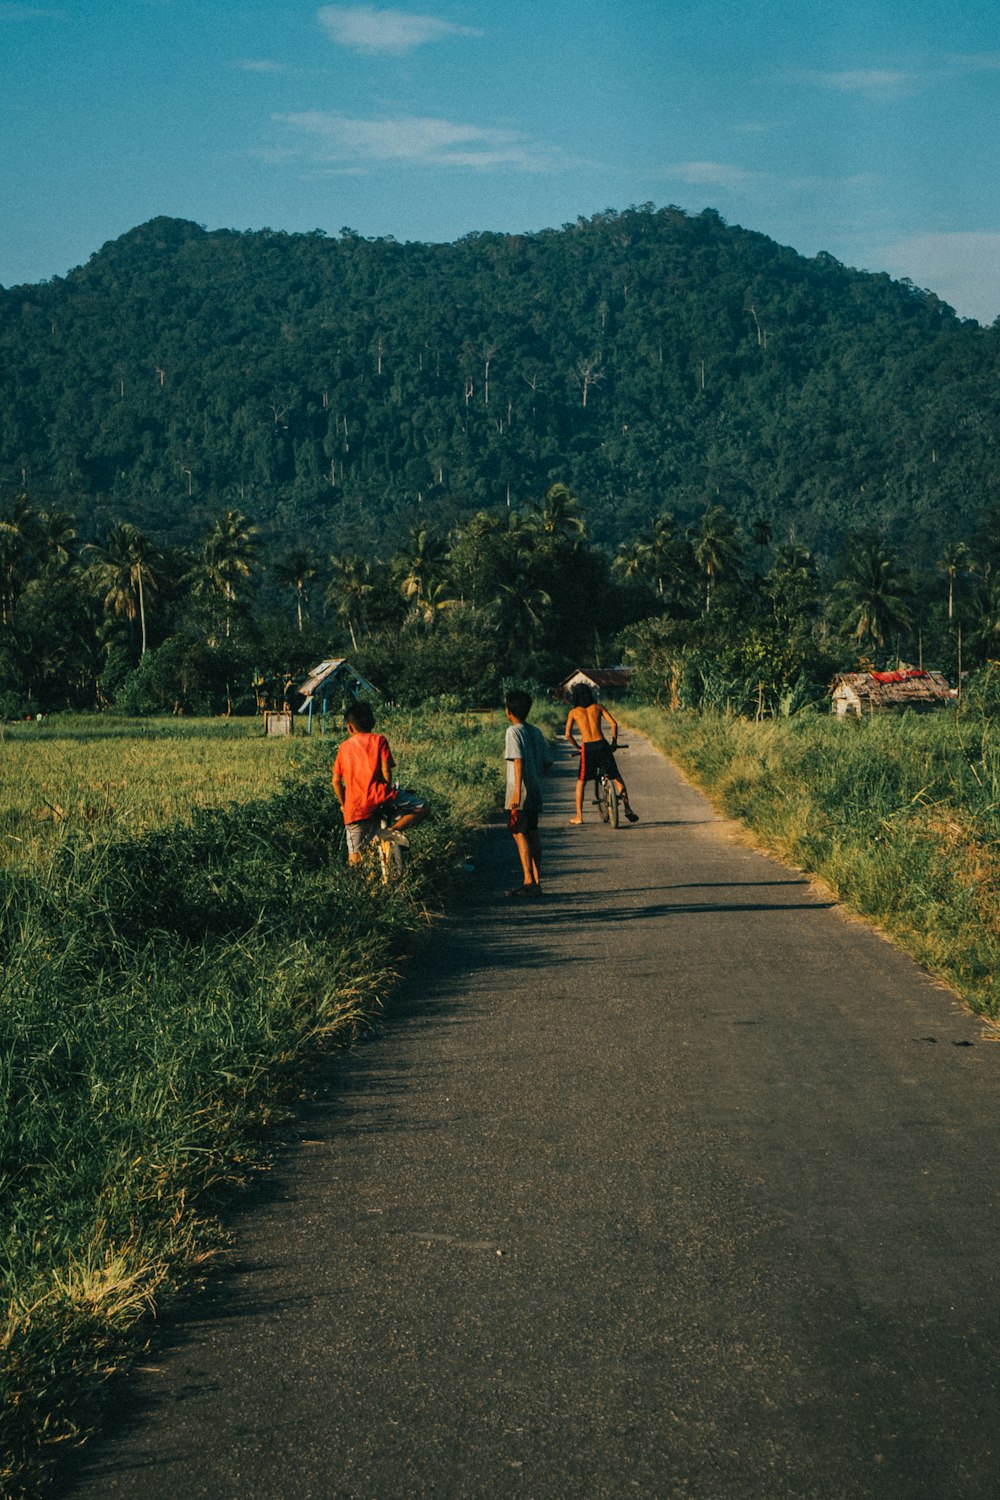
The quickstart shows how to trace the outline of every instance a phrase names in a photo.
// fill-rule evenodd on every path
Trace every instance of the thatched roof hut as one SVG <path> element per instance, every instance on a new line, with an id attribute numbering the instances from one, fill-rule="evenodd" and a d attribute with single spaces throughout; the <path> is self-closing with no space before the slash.
<path id="1" fill-rule="evenodd" d="M 830 690 L 832 711 L 839 716 L 851 715 L 860 716 L 871 713 L 909 709 L 924 713 L 954 703 L 956 695 L 941 672 L 907 668 L 894 671 L 844 673 L 835 678 Z"/>

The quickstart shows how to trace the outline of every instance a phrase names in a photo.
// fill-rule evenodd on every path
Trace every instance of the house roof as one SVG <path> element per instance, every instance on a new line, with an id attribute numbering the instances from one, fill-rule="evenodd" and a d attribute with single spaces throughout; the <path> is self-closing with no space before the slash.
<path id="1" fill-rule="evenodd" d="M 580 668 L 563 680 L 561 687 L 566 690 L 579 682 L 587 682 L 596 687 L 611 687 L 622 688 L 627 687 L 630 679 L 630 669 L 622 665 L 611 668 Z"/>
<path id="2" fill-rule="evenodd" d="M 954 693 L 943 673 L 918 669 L 904 669 L 900 671 L 844 673 L 835 678 L 832 687 L 833 695 L 850 694 L 874 707 L 903 706 L 907 704 L 951 701 Z"/>
<path id="3" fill-rule="evenodd" d="M 339 684 L 354 691 L 358 690 L 379 696 L 378 689 L 353 668 L 347 660 L 342 658 L 324 661 L 312 669 L 306 681 L 301 684 L 298 691 L 307 700 L 316 695 L 320 688 L 331 688 Z"/>

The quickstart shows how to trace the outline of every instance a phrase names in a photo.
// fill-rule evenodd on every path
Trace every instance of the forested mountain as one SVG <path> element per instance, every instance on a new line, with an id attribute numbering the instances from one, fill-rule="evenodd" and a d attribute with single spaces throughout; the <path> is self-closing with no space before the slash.
<path id="1" fill-rule="evenodd" d="M 921 558 L 973 533 L 981 512 L 996 503 L 1000 330 L 962 321 L 935 296 L 886 277 L 849 270 L 825 254 L 809 260 L 761 235 L 726 225 L 718 215 L 647 206 L 529 235 L 478 234 L 440 245 L 271 232 L 206 231 L 194 224 L 160 217 L 108 245 L 63 279 L 0 291 L 0 508 L 22 492 L 39 508 L 73 513 L 83 534 L 98 538 L 112 521 L 138 524 L 164 544 L 183 545 L 229 507 L 253 518 L 274 550 L 304 543 L 331 552 L 372 549 L 388 555 L 415 521 L 442 530 L 477 511 L 519 506 L 560 481 L 580 499 L 596 541 L 614 545 L 637 534 L 666 509 L 685 521 L 721 504 L 747 527 L 766 519 L 772 536 L 833 554 L 846 532 L 873 525 L 905 553 L 916 538 Z"/>

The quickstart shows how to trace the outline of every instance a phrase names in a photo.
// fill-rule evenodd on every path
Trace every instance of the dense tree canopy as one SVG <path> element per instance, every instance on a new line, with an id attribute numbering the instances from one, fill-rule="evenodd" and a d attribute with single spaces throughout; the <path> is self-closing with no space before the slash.
<path id="1" fill-rule="evenodd" d="M 286 553 L 388 554 L 414 525 L 444 531 L 481 510 L 496 515 L 565 485 L 586 506 L 593 538 L 614 547 L 638 538 L 665 511 L 687 524 L 714 504 L 749 529 L 756 519 L 775 537 L 832 557 L 848 532 L 876 525 L 906 559 L 971 537 L 978 514 L 996 500 L 1000 331 L 960 320 L 937 297 L 886 277 L 849 270 L 824 254 L 808 260 L 761 235 L 728 226 L 714 213 L 645 206 L 530 235 L 477 234 L 445 246 L 309 234 L 208 232 L 189 222 L 158 218 L 111 243 L 62 280 L 0 291 L 0 501 L 26 491 L 46 513 L 72 512 L 86 541 L 100 541 L 109 522 L 129 522 L 162 546 L 183 545 L 222 513 L 253 515 L 262 545 Z M 717 572 L 704 538 L 706 586 L 711 593 Z M 18 569 L 7 542 L 1 566 Z"/>
<path id="2" fill-rule="evenodd" d="M 264 553 L 254 523 L 240 511 L 224 510 L 183 548 L 159 549 L 131 522 L 109 524 L 102 540 L 77 548 L 72 515 L 41 512 L 23 495 L 0 517 L 4 611 L 0 619 L 0 717 L 64 707 L 115 707 L 129 712 L 252 711 L 281 704 L 321 658 L 346 655 L 389 698 L 406 704 L 440 696 L 470 706 L 499 703 L 504 682 L 515 679 L 552 687 L 575 666 L 627 660 L 641 692 L 674 704 L 726 704 L 736 712 L 775 713 L 821 700 L 834 669 L 907 660 L 942 668 L 954 678 L 1000 655 L 1000 519 L 985 514 L 972 546 L 950 546 L 917 569 L 904 566 L 893 544 L 871 529 L 849 533 L 831 567 L 800 542 L 772 542 L 759 522 L 746 531 L 726 508 L 713 502 L 687 525 L 663 511 L 637 539 L 612 551 L 589 537 L 587 513 L 572 490 L 560 481 L 520 509 L 476 512 L 446 534 L 418 524 L 388 553 Z"/>
<path id="3" fill-rule="evenodd" d="M 956 671 L 1000 654 L 1000 496 L 996 495 L 1000 330 L 962 321 L 934 295 L 818 257 L 811 260 L 705 213 L 643 207 L 532 235 L 474 234 L 451 246 L 205 229 L 159 218 L 110 244 L 63 280 L 0 292 L 0 711 L 113 704 L 135 711 L 248 706 L 281 699 L 294 675 L 339 650 L 400 701 L 436 693 L 494 702 L 510 674 L 552 683 L 574 664 L 628 657 L 648 691 L 675 702 L 727 702 L 742 711 L 775 712 L 820 693 L 834 666 L 904 656 Z"/>

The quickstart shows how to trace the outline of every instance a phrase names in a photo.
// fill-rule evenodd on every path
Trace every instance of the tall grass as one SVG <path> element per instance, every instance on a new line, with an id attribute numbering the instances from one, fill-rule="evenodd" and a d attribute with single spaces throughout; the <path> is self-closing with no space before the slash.
<path id="1" fill-rule="evenodd" d="M 439 907 L 469 829 L 497 804 L 502 740 L 498 722 L 439 715 L 432 724 L 402 717 L 387 726 L 405 781 L 429 794 L 436 816 L 417 831 L 405 881 L 389 889 L 346 867 L 339 811 L 329 788 L 331 741 L 297 741 L 294 774 L 265 798 L 186 811 L 186 791 L 178 792 L 178 817 L 130 838 L 114 816 L 100 838 L 90 826 L 62 838 L 39 867 L 20 859 L 0 874 L 0 1260 L 6 1296 L 0 1314 L 0 1487 L 4 1495 L 35 1494 L 53 1454 L 85 1425 L 87 1385 L 132 1348 L 147 1312 L 189 1278 L 218 1245 L 211 1192 L 237 1184 L 266 1151 L 265 1134 L 303 1085 L 304 1069 L 322 1046 L 350 1041 L 379 1014 L 407 939 Z"/>
<path id="2" fill-rule="evenodd" d="M 874 716 L 858 722 L 811 714 L 756 724 L 726 716 L 632 707 L 627 717 L 698 781 L 725 814 L 744 821 L 770 848 L 824 879 L 846 905 L 881 928 L 936 975 L 957 988 L 972 1007 L 994 1018 L 1000 1017 L 1000 743 L 990 719 L 944 712 L 931 716 Z"/>

